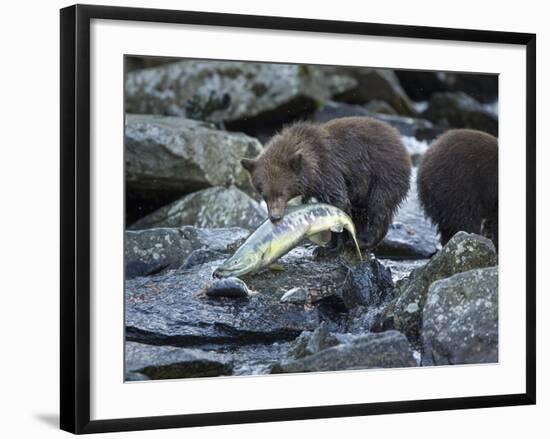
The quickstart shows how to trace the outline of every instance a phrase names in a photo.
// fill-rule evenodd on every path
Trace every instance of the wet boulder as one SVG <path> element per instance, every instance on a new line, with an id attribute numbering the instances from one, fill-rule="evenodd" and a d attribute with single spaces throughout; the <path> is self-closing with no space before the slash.
<path id="1" fill-rule="evenodd" d="M 193 253 L 197 259 L 199 255 L 195 252 L 210 252 L 210 258 L 203 258 L 201 262 L 215 258 L 219 259 L 235 250 L 248 236 L 249 232 L 240 228 L 219 229 L 214 232 L 207 229 L 199 229 L 189 226 L 179 228 L 158 228 L 136 231 L 125 231 L 125 274 L 127 279 L 154 274 L 166 269 L 174 269 L 180 267 Z"/>
<path id="2" fill-rule="evenodd" d="M 311 355 L 276 365 L 272 369 L 272 373 L 288 373 L 329 371 L 380 368 L 413 367 L 418 366 L 413 353 L 405 336 L 397 331 L 388 331 L 381 333 L 369 333 L 359 336 L 351 337 L 345 342 L 319 351 Z"/>
<path id="3" fill-rule="evenodd" d="M 177 117 L 127 114 L 125 126 L 125 146 L 126 186 L 128 192 L 141 192 L 145 198 L 148 194 L 163 193 L 184 194 L 208 187 L 217 186 L 227 187 L 234 186 L 253 194 L 247 173 L 240 163 L 241 157 L 255 157 L 263 148 L 258 141 L 241 133 L 230 133 L 216 129 L 210 124 Z"/>
<path id="4" fill-rule="evenodd" d="M 498 266 L 488 268 L 476 269 L 454 275 L 432 283 L 429 289 L 423 313 L 422 335 L 423 355 L 423 365 L 441 365 L 485 363 L 494 363 L 498 361 Z"/>
<path id="5" fill-rule="evenodd" d="M 132 225 L 130 229 L 141 229 L 157 227 L 180 227 L 186 225 L 190 225 L 201 228 L 217 228 L 238 227 L 254 231 L 266 218 L 266 213 L 255 200 L 234 186 L 228 188 L 217 187 L 201 190 L 185 196 L 169 205 L 165 206 L 137 221 Z"/>
<path id="6" fill-rule="evenodd" d="M 352 309 L 358 306 L 377 306 L 384 302 L 392 291 L 394 286 L 390 270 L 383 265 L 375 258 L 369 258 L 369 260 L 361 262 L 350 267 L 341 291 L 343 302 L 348 309 Z"/>
<path id="7" fill-rule="evenodd" d="M 478 268 L 491 267 L 497 265 L 497 256 L 493 243 L 488 239 L 478 235 L 459 232 L 436 254 L 430 260 L 426 265 L 413 271 L 409 277 L 404 279 L 398 283 L 394 292 L 395 298 L 386 308 L 374 326 L 373 330 L 397 329 L 402 332 L 414 343 L 418 343 L 422 324 L 422 313 L 430 285 L 437 280 L 444 279 L 456 274 Z"/>
<path id="8" fill-rule="evenodd" d="M 331 95 L 343 92 L 355 86 L 355 82 L 351 77 L 327 72 L 315 66 L 292 64 L 280 64 L 228 61 L 217 61 L 187 60 L 129 73 L 125 84 L 126 112 L 182 116 L 194 119 L 226 123 L 251 120 L 263 116 L 278 117 L 282 115 L 287 119 L 312 110 L 321 102 L 327 100 Z"/>
<path id="9" fill-rule="evenodd" d="M 155 346 L 132 342 L 126 342 L 125 349 L 125 357 L 126 379 L 130 381 L 148 379 L 156 380 L 163 379 L 193 378 L 202 377 L 211 377 L 225 375 L 231 375 L 232 369 L 230 357 L 216 353 L 197 349 L 188 349 L 169 346 Z"/>
<path id="10" fill-rule="evenodd" d="M 440 125 L 452 128 L 468 128 L 480 130 L 498 137 L 498 116 L 470 96 L 462 92 L 447 92 L 445 93 L 436 93 L 429 99 L 428 108 L 424 111 L 423 116 L 431 121 Z"/>
<path id="11" fill-rule="evenodd" d="M 207 248 L 200 248 L 195 250 L 191 251 L 185 259 L 179 268 L 179 270 L 186 270 L 194 266 L 199 265 L 216 260 L 224 259 L 228 257 L 228 255 L 219 250 L 215 250 Z"/>

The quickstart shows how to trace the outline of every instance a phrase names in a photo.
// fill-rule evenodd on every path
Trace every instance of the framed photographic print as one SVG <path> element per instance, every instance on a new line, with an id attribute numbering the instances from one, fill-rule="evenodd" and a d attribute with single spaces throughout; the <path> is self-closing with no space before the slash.
<path id="1" fill-rule="evenodd" d="M 74 433 L 86 433 L 535 404 L 535 34 L 194 12 L 77 5 L 61 10 L 61 428 Z"/>

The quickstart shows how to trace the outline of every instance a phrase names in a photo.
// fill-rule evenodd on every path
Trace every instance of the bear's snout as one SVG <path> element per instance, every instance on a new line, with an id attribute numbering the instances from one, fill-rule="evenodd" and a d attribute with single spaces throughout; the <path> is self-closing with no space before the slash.
<path id="1" fill-rule="evenodd" d="M 274 223 L 278 222 L 283 218 L 285 210 L 286 205 L 286 201 L 283 199 L 276 199 L 270 202 L 267 202 L 268 214 L 269 219 Z"/>

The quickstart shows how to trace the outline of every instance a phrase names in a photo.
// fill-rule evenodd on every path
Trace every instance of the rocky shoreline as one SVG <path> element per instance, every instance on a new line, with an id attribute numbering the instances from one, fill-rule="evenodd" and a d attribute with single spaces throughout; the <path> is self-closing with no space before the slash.
<path id="1" fill-rule="evenodd" d="M 162 377 L 212 376 L 216 370 L 221 375 L 232 375 L 235 368 L 242 371 L 244 357 L 256 365 L 250 373 L 269 373 L 323 371 L 361 368 L 410 367 L 422 365 L 463 364 L 498 361 L 497 318 L 498 314 L 496 253 L 491 242 L 480 236 L 460 232 L 447 245 L 428 261 L 394 284 L 390 270 L 376 258 L 360 263 L 338 258 L 321 261 L 313 260 L 312 247 L 299 247 L 281 259 L 283 270 L 274 272 L 269 270 L 243 279 L 254 293 L 243 299 L 206 297 L 205 290 L 212 281 L 211 273 L 227 254 L 217 248 L 208 260 L 145 277 L 126 280 L 126 335 L 133 347 L 129 354 L 128 379 L 134 379 L 136 373 L 155 379 Z M 296 300 L 280 300 L 297 284 L 306 293 Z M 227 233 L 224 229 L 210 230 L 212 242 Z M 203 242 L 194 250 L 209 251 L 209 246 Z M 198 364 L 205 364 L 205 376 L 197 372 Z M 177 348 L 165 351 L 158 346 Z"/>

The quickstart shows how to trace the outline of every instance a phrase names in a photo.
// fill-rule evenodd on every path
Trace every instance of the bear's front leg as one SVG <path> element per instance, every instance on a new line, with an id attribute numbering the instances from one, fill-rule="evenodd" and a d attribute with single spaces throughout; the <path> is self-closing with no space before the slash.
<path id="1" fill-rule="evenodd" d="M 313 255 L 315 259 L 321 259 L 338 255 L 344 247 L 345 241 L 344 233 L 332 233 L 331 238 L 328 244 L 324 247 L 318 247 L 313 251 Z"/>

